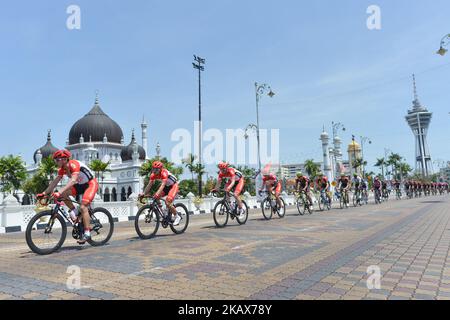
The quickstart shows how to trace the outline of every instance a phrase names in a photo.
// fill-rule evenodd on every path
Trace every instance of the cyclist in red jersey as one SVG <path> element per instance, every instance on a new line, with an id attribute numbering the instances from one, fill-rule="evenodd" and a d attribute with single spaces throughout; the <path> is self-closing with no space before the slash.
<path id="1" fill-rule="evenodd" d="M 310 204 L 311 210 L 313 206 L 313 203 L 310 190 L 310 185 L 311 183 L 308 177 L 304 176 L 302 172 L 298 172 L 297 175 L 295 188 L 298 192 L 302 191 L 305 193 Z"/>
<path id="2" fill-rule="evenodd" d="M 216 192 L 220 187 L 223 178 L 229 179 L 225 187 L 225 192 L 230 192 L 234 187 L 234 194 L 236 198 L 238 204 L 239 210 L 238 214 L 244 214 L 245 212 L 242 201 L 240 198 L 240 195 L 243 189 L 244 185 L 244 178 L 242 173 L 238 170 L 229 166 L 229 164 L 225 162 L 220 162 L 217 167 L 220 169 L 218 177 L 216 187 L 211 191 Z"/>
<path id="3" fill-rule="evenodd" d="M 72 201 L 70 201 L 69 196 L 74 196 L 83 195 L 82 202 L 80 208 L 80 212 L 83 219 L 84 231 L 83 237 L 77 241 L 79 244 L 83 244 L 91 238 L 90 219 L 88 207 L 92 202 L 98 189 L 98 183 L 90 169 L 84 164 L 77 160 L 70 160 L 71 154 L 68 150 L 59 150 L 52 155 L 59 169 L 58 175 L 45 191 L 37 196 L 39 198 L 45 197 L 46 195 L 51 194 L 61 180 L 63 179 L 64 175 L 67 175 L 70 179 L 67 185 L 57 192 L 53 193 L 53 197 L 57 199 L 63 200 L 66 205 L 70 210 L 70 217 L 75 223 L 77 220 L 78 213 Z"/>
<path id="4" fill-rule="evenodd" d="M 319 192 L 325 192 L 330 204 L 331 204 L 330 188 L 331 188 L 330 182 L 329 182 L 327 177 L 324 174 L 320 172 L 316 181 L 316 184 L 318 188 Z"/>
<path id="5" fill-rule="evenodd" d="M 260 192 L 265 188 L 269 193 L 273 192 L 274 189 L 275 191 L 275 195 L 277 204 L 279 208 L 283 207 L 282 203 L 280 199 L 280 194 L 282 190 L 282 184 L 274 174 L 270 174 L 270 169 L 266 169 L 262 171 L 263 177 L 263 183 L 261 189 L 258 191 Z"/>
<path id="6" fill-rule="evenodd" d="M 153 198 L 159 201 L 161 197 L 166 197 L 165 202 L 167 207 L 172 215 L 173 226 L 177 226 L 179 224 L 182 218 L 177 212 L 175 207 L 173 206 L 173 202 L 177 195 L 179 191 L 179 187 L 177 178 L 164 167 L 163 163 L 159 161 L 155 161 L 152 165 L 152 172 L 149 178 L 149 182 L 142 194 L 138 194 L 140 199 L 145 196 L 149 194 L 151 188 L 157 179 L 162 182 L 160 186 L 153 196 Z"/>

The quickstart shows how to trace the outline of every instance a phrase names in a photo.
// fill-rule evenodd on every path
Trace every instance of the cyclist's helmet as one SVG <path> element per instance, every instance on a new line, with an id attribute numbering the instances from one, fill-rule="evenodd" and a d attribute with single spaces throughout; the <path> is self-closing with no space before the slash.
<path id="1" fill-rule="evenodd" d="M 229 164 L 226 162 L 221 162 L 218 164 L 218 168 L 221 169 L 225 169 L 229 167 Z"/>
<path id="2" fill-rule="evenodd" d="M 162 169 L 164 167 L 163 163 L 159 161 L 155 161 L 154 163 L 153 161 L 152 168 L 155 169 Z"/>
<path id="3" fill-rule="evenodd" d="M 296 176 L 299 178 L 303 176 L 303 173 L 300 171 L 296 173 Z"/>
<path id="4" fill-rule="evenodd" d="M 53 155 L 53 159 L 59 159 L 63 158 L 70 159 L 71 157 L 71 155 L 70 151 L 63 149 L 65 150 L 60 150 L 56 151 Z"/>

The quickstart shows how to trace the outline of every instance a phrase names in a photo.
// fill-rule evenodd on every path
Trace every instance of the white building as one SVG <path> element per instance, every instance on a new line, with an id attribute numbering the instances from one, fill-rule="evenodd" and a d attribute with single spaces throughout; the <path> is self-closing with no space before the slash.
<path id="1" fill-rule="evenodd" d="M 440 169 L 439 179 L 440 178 L 444 182 L 450 183 L 450 162 L 449 162 L 447 167 L 443 168 Z"/>
<path id="2" fill-rule="evenodd" d="M 301 172 L 306 175 L 307 173 L 306 174 L 305 164 L 303 163 L 301 164 L 285 164 L 281 165 L 281 178 L 289 180 L 290 179 L 295 179 L 296 177 L 297 172 Z M 323 163 L 321 162 L 316 162 L 316 164 L 322 167 L 323 167 Z"/>
<path id="3" fill-rule="evenodd" d="M 72 158 L 81 161 L 88 165 L 95 159 L 99 159 L 104 162 L 110 162 L 109 168 L 110 172 L 106 172 L 99 177 L 100 191 L 103 196 L 103 200 L 107 202 L 112 201 L 126 201 L 130 194 L 134 193 L 137 194 L 143 190 L 143 179 L 139 174 L 139 170 L 141 166 L 147 158 L 147 124 L 144 119 L 141 125 L 142 133 L 142 146 L 138 144 L 135 138 L 134 129 L 132 133 L 131 143 L 125 145 L 123 133 L 119 125 L 106 114 L 102 111 L 96 97 L 94 107 L 82 118 L 75 123 L 70 130 L 65 149 L 69 150 L 72 154 Z M 27 166 L 27 171 L 29 175 L 33 175 L 37 170 L 42 159 L 52 155 L 56 150 L 61 149 L 54 146 L 51 141 L 51 135 L 49 130 L 46 144 L 35 152 L 34 157 L 34 164 Z"/>

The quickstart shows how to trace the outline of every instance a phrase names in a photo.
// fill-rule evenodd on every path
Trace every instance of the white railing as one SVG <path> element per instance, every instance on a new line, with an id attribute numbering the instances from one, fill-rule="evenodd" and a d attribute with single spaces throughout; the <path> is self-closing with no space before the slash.
<path id="1" fill-rule="evenodd" d="M 0 207 L 0 233 L 19 231 L 25 231 L 27 224 L 36 213 L 35 209 L 36 205 L 31 205 L 23 206 L 10 198 L 9 201 L 5 201 Z M 93 203 L 93 207 L 103 207 L 108 210 L 116 221 L 126 221 L 131 220 L 136 214 L 139 209 L 135 200 L 122 202 L 105 202 L 98 200 Z M 183 199 L 177 199 L 176 203 L 183 203 L 187 208 L 190 214 L 206 214 L 211 213 L 215 205 L 221 198 L 207 197 L 202 199 L 201 203 L 195 202 L 193 196 Z M 250 209 L 259 207 L 258 199 L 247 194 L 244 196 L 247 204 Z M 293 205 L 295 201 L 294 196 L 283 193 L 282 195 L 287 205 Z"/>

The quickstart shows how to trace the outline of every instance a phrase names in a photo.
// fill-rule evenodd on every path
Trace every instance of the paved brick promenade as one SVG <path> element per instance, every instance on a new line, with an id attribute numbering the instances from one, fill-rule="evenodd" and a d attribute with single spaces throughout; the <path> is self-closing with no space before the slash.
<path id="1" fill-rule="evenodd" d="M 284 219 L 263 220 L 260 210 L 253 210 L 246 225 L 240 227 L 233 220 L 227 228 L 215 229 L 211 215 L 193 216 L 186 234 L 177 236 L 161 228 L 156 238 L 144 241 L 137 238 L 132 222 L 118 224 L 109 245 L 104 247 L 78 246 L 72 238 L 68 239 L 60 251 L 49 256 L 38 256 L 28 250 L 23 233 L 0 235 L 0 299 L 450 299 L 450 195 L 390 202 L 379 205 L 370 204 L 361 208 L 335 209 L 329 212 L 316 212 L 310 216 L 298 216 L 295 207 L 289 210 Z M 68 276 L 67 267 L 75 264 L 81 267 L 81 289 L 70 291 L 66 285 Z M 379 266 L 381 273 L 381 288 L 368 290 L 367 283 L 369 266 Z"/>

